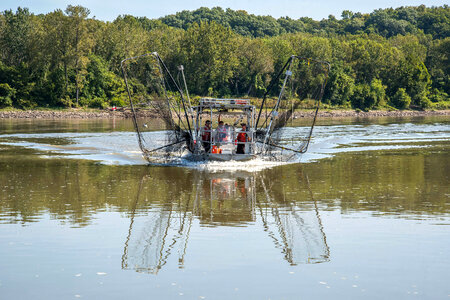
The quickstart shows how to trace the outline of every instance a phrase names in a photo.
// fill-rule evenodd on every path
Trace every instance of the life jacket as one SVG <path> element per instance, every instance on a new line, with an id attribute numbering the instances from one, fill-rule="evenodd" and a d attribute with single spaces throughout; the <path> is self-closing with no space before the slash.
<path id="1" fill-rule="evenodd" d="M 206 126 L 203 127 L 202 141 L 209 141 L 210 139 L 211 134 L 210 130 L 212 130 Z"/>
<path id="2" fill-rule="evenodd" d="M 240 132 L 237 137 L 237 141 L 240 142 L 246 142 L 247 140 L 247 133 L 243 132 Z"/>
<path id="3" fill-rule="evenodd" d="M 223 126 L 221 127 L 219 127 L 216 129 L 218 134 L 217 135 L 218 140 L 221 141 L 225 141 L 227 137 L 227 129 Z"/>

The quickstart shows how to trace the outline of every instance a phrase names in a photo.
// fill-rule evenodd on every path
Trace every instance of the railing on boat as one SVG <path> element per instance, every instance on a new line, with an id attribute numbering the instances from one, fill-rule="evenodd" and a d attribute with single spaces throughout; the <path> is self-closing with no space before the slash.
<path id="1" fill-rule="evenodd" d="M 220 106 L 239 105 L 250 105 L 250 100 L 248 99 L 228 99 L 208 98 L 203 98 L 201 99 L 200 100 L 200 105 L 203 106 Z"/>
<path id="2" fill-rule="evenodd" d="M 247 145 L 253 145 L 254 135 L 254 130 L 244 131 L 239 131 L 231 130 L 227 133 L 225 138 L 218 141 L 216 137 L 212 138 L 214 136 L 221 133 L 214 129 L 209 130 L 202 130 L 201 133 L 209 132 L 211 137 L 209 140 L 201 140 L 201 143 L 205 143 L 211 145 L 208 153 L 221 154 L 223 153 L 221 151 L 213 152 L 214 146 L 217 146 L 218 150 L 225 145 L 226 150 L 230 151 L 231 150 L 230 154 L 236 154 L 237 145 L 242 144 L 246 145 L 245 154 L 251 154 L 253 149 L 248 149 Z M 251 141 L 243 142 L 237 141 L 237 136 L 241 133 L 246 133 L 250 140 Z M 232 147 L 228 146 L 231 145 Z"/>

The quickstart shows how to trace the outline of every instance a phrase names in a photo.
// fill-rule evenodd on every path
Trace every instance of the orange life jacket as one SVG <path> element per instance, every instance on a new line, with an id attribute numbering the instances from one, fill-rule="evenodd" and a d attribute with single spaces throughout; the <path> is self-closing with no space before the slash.
<path id="1" fill-rule="evenodd" d="M 240 132 L 237 137 L 237 141 L 240 142 L 246 142 L 247 140 L 247 134 L 244 132 Z"/>

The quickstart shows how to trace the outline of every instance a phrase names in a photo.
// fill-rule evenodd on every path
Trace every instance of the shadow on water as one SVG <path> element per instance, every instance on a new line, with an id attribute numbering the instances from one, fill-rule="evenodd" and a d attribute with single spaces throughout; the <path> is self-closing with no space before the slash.
<path id="1" fill-rule="evenodd" d="M 264 231 L 287 262 L 291 265 L 328 262 L 330 258 L 330 250 L 327 244 L 318 206 L 310 187 L 308 176 L 302 173 L 299 180 L 300 188 L 308 191 L 308 199 L 303 199 L 299 202 L 280 197 L 271 181 L 269 176 L 264 176 L 264 173 L 230 172 L 213 173 L 195 172 L 189 184 L 192 189 L 180 191 L 176 201 L 171 201 L 152 206 L 142 211 L 138 209 L 145 196 L 144 187 L 151 181 L 149 176 L 143 176 L 139 184 L 135 201 L 131 210 L 129 231 L 125 243 L 122 264 L 122 269 L 132 269 L 138 272 L 156 274 L 165 265 L 171 256 L 178 256 L 178 268 L 184 267 L 191 227 L 196 225 L 198 219 L 200 225 L 213 229 L 219 226 L 244 226 L 252 224 Z"/>

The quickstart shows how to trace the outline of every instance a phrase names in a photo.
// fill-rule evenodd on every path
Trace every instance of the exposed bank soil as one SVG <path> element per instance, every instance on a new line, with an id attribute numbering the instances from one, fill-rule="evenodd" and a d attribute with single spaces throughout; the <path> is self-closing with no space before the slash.
<path id="1" fill-rule="evenodd" d="M 131 118 L 132 114 L 130 110 L 115 111 L 109 110 L 87 111 L 75 109 L 70 110 L 54 111 L 29 110 L 19 111 L 0 111 L 0 119 L 12 118 L 17 119 L 98 119 L 121 118 Z M 138 117 L 158 118 L 157 113 L 150 111 L 138 111 Z"/>
<path id="2" fill-rule="evenodd" d="M 132 115 L 130 110 L 123 110 L 111 111 L 112 110 L 86 111 L 74 109 L 73 110 L 53 111 L 30 110 L 22 111 L 0 111 L 0 119 L 8 119 L 12 118 L 17 119 L 97 119 L 120 118 L 130 118 Z M 356 117 L 366 118 L 369 117 L 404 117 L 427 116 L 450 115 L 450 110 L 422 111 L 407 110 L 399 111 L 374 111 L 364 112 L 352 110 L 323 110 L 319 111 L 319 118 L 333 118 Z M 304 110 L 294 112 L 294 118 L 309 118 L 314 116 L 314 110 Z M 158 118 L 158 113 L 151 111 L 138 111 L 138 117 Z"/>
<path id="3" fill-rule="evenodd" d="M 409 110 L 387 111 L 378 111 L 376 110 L 367 112 L 351 110 L 321 110 L 318 114 L 319 117 L 324 118 L 330 117 L 331 118 L 354 117 L 366 118 L 367 117 L 406 117 L 423 116 L 427 116 L 450 115 L 450 110 L 431 110 L 423 111 Z M 294 113 L 294 118 L 305 117 L 312 117 L 315 113 L 312 111 L 299 111 Z"/>

